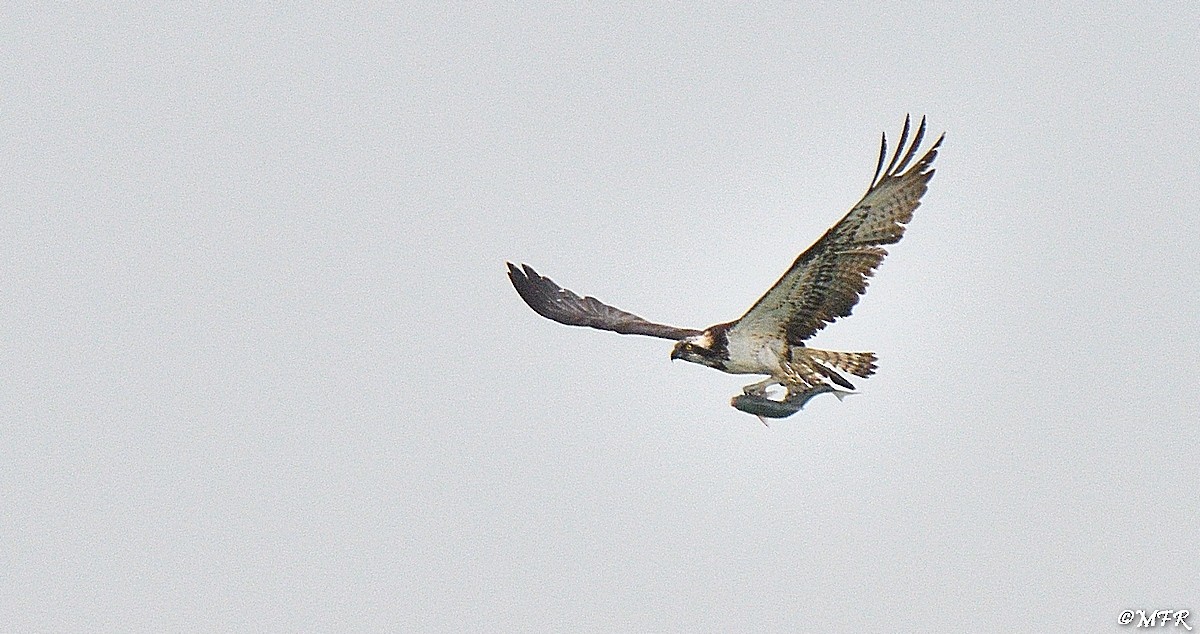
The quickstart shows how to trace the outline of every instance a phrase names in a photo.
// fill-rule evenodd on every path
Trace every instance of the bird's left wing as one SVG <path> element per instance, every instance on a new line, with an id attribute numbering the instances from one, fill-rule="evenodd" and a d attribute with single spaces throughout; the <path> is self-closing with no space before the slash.
<path id="1" fill-rule="evenodd" d="M 887 168 L 883 169 L 887 153 L 886 135 L 882 140 L 879 162 L 872 183 L 863 199 L 822 237 L 798 257 L 788 271 L 730 329 L 731 336 L 735 331 L 784 336 L 790 344 L 797 345 L 840 317 L 848 316 L 867 286 L 867 280 L 888 252 L 881 246 L 899 241 L 934 173 L 932 165 L 944 135 L 908 170 L 904 171 L 915 155 L 925 132 L 925 119 L 921 121 L 912 144 L 905 150 L 911 122 L 906 118 L 900 142 Z"/>
<path id="2" fill-rule="evenodd" d="M 593 297 L 582 297 L 567 289 L 560 287 L 548 278 L 541 276 L 527 264 L 519 268 L 507 262 L 510 280 L 519 294 L 533 310 L 544 317 L 566 325 L 583 326 L 625 334 L 636 334 L 676 340 L 699 334 L 701 331 L 654 323 L 601 302 Z"/>

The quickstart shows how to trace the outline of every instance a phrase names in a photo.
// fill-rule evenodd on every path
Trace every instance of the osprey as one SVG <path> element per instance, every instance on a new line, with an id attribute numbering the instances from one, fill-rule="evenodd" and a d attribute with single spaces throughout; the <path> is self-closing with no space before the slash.
<path id="1" fill-rule="evenodd" d="M 746 394 L 760 396 L 776 383 L 787 389 L 788 398 L 832 383 L 850 390 L 855 388 L 838 370 L 865 378 L 874 373 L 876 357 L 872 352 L 838 352 L 808 348 L 803 342 L 838 318 L 849 316 L 873 273 L 888 252 L 882 246 L 899 242 L 934 173 L 932 165 L 945 134 L 908 170 L 925 133 L 925 118 L 921 120 L 911 145 L 905 148 L 910 130 L 910 119 L 906 117 L 899 144 L 885 170 L 887 142 L 884 134 L 876 170 L 865 196 L 838 222 L 796 259 L 780 279 L 739 319 L 697 330 L 655 323 L 561 287 L 524 264 L 519 268 L 507 262 L 510 280 L 524 301 L 538 314 L 563 324 L 677 340 L 670 356 L 735 374 L 767 375 L 766 379 L 742 388 Z"/>

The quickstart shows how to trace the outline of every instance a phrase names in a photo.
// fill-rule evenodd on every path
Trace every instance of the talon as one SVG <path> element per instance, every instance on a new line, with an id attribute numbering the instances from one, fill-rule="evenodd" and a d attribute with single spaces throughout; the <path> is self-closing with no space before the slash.
<path id="1" fill-rule="evenodd" d="M 744 394 L 752 396 L 763 396 L 767 393 L 767 389 L 774 385 L 779 383 L 778 379 L 769 378 L 762 381 L 742 387 Z"/>

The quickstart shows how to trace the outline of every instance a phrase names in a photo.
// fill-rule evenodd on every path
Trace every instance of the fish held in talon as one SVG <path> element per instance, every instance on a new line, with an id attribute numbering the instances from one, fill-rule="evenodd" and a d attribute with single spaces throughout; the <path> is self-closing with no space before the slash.
<path id="1" fill-rule="evenodd" d="M 768 397 L 764 394 L 742 394 L 735 396 L 731 399 L 731 405 L 740 411 L 755 415 L 766 424 L 766 418 L 779 419 L 788 417 L 800 411 L 813 398 L 821 394 L 830 393 L 834 395 L 841 401 L 847 396 L 857 393 L 837 389 L 827 385 L 820 385 L 808 390 L 792 394 L 783 400 L 776 400 Z"/>

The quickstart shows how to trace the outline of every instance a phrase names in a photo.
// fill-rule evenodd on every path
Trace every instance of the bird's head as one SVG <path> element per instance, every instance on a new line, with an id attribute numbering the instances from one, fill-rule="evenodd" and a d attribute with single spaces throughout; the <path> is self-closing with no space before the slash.
<path id="1" fill-rule="evenodd" d="M 671 360 L 679 359 L 711 367 L 719 367 L 724 359 L 725 355 L 723 350 L 719 350 L 716 339 L 710 329 L 699 334 L 690 336 L 677 342 L 671 353 Z"/>

